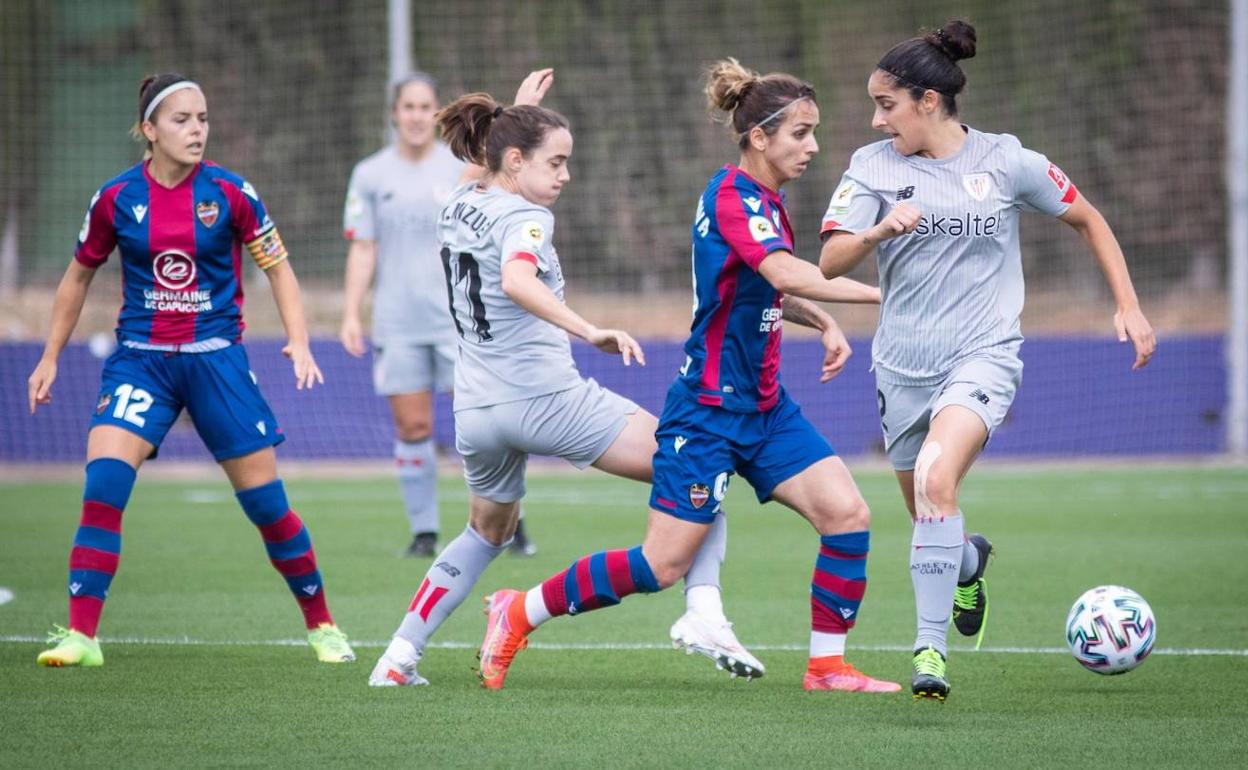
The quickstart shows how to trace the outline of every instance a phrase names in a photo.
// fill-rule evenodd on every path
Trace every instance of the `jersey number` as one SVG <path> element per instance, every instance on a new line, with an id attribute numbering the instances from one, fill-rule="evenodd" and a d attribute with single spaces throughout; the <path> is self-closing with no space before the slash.
<path id="1" fill-rule="evenodd" d="M 469 313 L 479 342 L 491 341 L 490 324 L 485 315 L 485 307 L 481 297 L 482 282 L 478 263 L 472 254 L 467 252 L 452 254 L 449 248 L 444 246 L 440 252 L 447 281 L 448 300 L 452 317 L 459 335 L 464 338 L 465 332 L 455 311 L 455 299 L 457 287 L 461 289 L 469 307 Z"/>
<path id="2" fill-rule="evenodd" d="M 117 398 L 117 403 L 113 411 L 113 418 L 121 419 L 140 427 L 145 426 L 145 418 L 140 416 L 152 406 L 153 398 L 145 389 L 137 388 L 130 384 L 122 384 L 115 389 L 114 394 Z"/>

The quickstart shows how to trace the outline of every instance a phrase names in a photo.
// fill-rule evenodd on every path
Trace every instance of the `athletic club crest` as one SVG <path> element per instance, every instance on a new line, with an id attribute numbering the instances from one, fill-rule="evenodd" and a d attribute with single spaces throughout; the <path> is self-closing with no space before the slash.
<path id="1" fill-rule="evenodd" d="M 700 509 L 707 502 L 710 497 L 710 489 L 706 484 L 696 483 L 689 487 L 689 498 L 691 503 L 695 509 Z"/>
<path id="2" fill-rule="evenodd" d="M 973 174 L 964 174 L 962 180 L 964 188 L 972 198 L 978 201 L 983 201 L 991 191 L 992 187 L 991 177 L 986 173 L 975 173 Z"/>
<path id="3" fill-rule="evenodd" d="M 215 201 L 201 201 L 196 206 L 196 215 L 205 228 L 210 228 L 214 225 L 218 218 L 220 210 L 219 204 Z"/>

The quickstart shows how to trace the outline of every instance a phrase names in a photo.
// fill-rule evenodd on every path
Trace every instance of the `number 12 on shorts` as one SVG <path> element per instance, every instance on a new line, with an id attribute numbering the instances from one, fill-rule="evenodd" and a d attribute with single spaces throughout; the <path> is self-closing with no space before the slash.
<path id="1" fill-rule="evenodd" d="M 140 427 L 145 426 L 145 418 L 140 416 L 152 406 L 153 400 L 152 396 L 145 390 L 127 383 L 119 385 L 114 392 L 117 401 L 112 416 L 116 419 L 120 419 Z"/>

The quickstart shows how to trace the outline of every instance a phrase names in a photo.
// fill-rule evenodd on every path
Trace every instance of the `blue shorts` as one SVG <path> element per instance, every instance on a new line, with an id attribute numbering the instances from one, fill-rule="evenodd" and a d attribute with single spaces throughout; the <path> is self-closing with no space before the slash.
<path id="1" fill-rule="evenodd" d="M 770 499 L 775 487 L 822 459 L 835 455 L 833 448 L 802 414 L 800 408 L 783 390 L 776 405 L 766 412 L 744 414 L 696 403 L 679 382 L 670 389 L 656 432 L 658 448 L 654 456 L 650 507 L 687 521 L 709 525 L 720 511 L 731 474 L 739 472 L 754 489 L 760 503 Z"/>
<path id="2" fill-rule="evenodd" d="M 246 352 L 240 343 L 219 350 L 199 353 L 174 353 L 119 347 L 106 361 L 102 374 L 101 388 L 90 426 L 109 425 L 119 427 L 138 435 L 158 448 L 183 409 L 187 410 L 200 437 L 218 462 L 242 456 L 281 443 L 285 439 L 250 370 Z"/>

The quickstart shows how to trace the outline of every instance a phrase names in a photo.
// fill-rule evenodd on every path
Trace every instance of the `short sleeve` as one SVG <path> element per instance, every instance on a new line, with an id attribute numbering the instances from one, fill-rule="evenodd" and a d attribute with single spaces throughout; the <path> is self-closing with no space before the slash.
<path id="1" fill-rule="evenodd" d="M 715 217 L 718 232 L 730 249 L 755 271 L 769 254 L 779 250 L 793 251 L 793 244 L 786 238 L 780 223 L 779 211 L 773 208 L 763 196 L 749 189 L 743 190 L 733 183 L 723 183 L 717 191 L 715 204 Z"/>
<path id="2" fill-rule="evenodd" d="M 348 240 L 374 240 L 376 236 L 374 194 L 362 163 L 354 168 L 348 187 L 343 214 L 343 227 L 344 237 Z"/>
<path id="3" fill-rule="evenodd" d="M 1064 214 L 1077 197 L 1077 189 L 1062 170 L 1040 153 L 1020 147 L 1011 172 L 1015 201 L 1023 210 L 1041 213 L 1056 217 Z"/>
<path id="4" fill-rule="evenodd" d="M 532 263 L 542 272 L 546 272 L 550 266 L 546 255 L 550 248 L 554 225 L 553 215 L 544 210 L 531 209 L 516 213 L 504 226 L 502 240 L 501 263 L 505 264 L 515 258 Z"/>
<path id="5" fill-rule="evenodd" d="M 855 155 L 850 167 L 842 177 L 830 200 L 820 228 L 821 236 L 825 237 L 836 230 L 856 234 L 871 228 L 881 220 L 883 202 L 862 179 L 860 170 L 856 168 L 859 156 Z"/>
<path id="6" fill-rule="evenodd" d="M 253 186 L 244 180 L 238 188 L 230 184 L 226 185 L 231 207 L 232 223 L 238 238 L 247 247 L 258 267 L 266 271 L 288 258 L 288 253 L 281 238 L 260 197 Z M 235 194 L 229 195 L 231 186 Z"/>
<path id="7" fill-rule="evenodd" d="M 74 256 L 77 261 L 87 267 L 96 268 L 104 263 L 116 245 L 116 234 L 114 224 L 114 206 L 118 187 L 98 190 L 92 198 L 87 211 L 79 234 Z"/>

